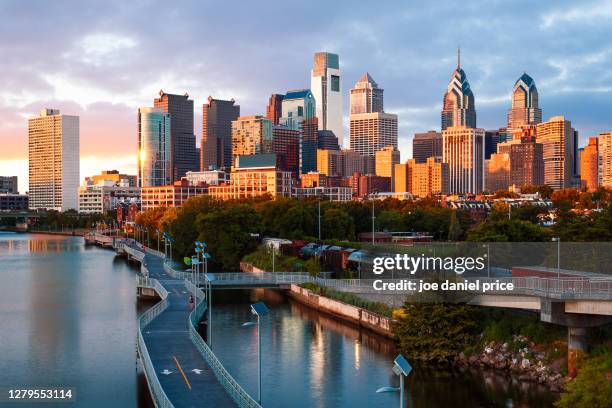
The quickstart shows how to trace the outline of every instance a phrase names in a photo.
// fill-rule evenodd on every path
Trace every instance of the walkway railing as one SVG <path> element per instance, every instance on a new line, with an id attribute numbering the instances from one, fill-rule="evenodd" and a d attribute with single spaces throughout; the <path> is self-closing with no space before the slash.
<path id="1" fill-rule="evenodd" d="M 185 280 L 185 285 L 191 293 L 196 289 L 198 302 L 196 306 L 190 315 L 189 324 L 190 338 L 200 353 L 210 366 L 219 382 L 221 383 L 231 397 L 240 408 L 261 408 L 260 404 L 251 397 L 229 373 L 199 334 L 197 329 L 199 322 L 207 309 L 207 305 L 204 292 L 200 289 L 195 287 L 189 280 Z"/>
<path id="2" fill-rule="evenodd" d="M 150 278 L 137 277 L 137 286 L 142 287 L 153 288 L 158 294 L 163 299 L 140 316 L 137 336 L 138 340 L 137 344 L 138 350 L 144 369 L 144 373 L 146 378 L 150 393 L 157 408 L 172 408 L 174 407 L 164 391 L 157 376 L 155 369 L 151 360 L 141 331 L 153 320 L 168 307 L 167 290 L 160 284 L 158 280 Z"/>
<path id="3" fill-rule="evenodd" d="M 274 272 L 252 273 L 238 272 L 240 273 L 215 273 L 214 276 L 213 285 L 229 285 L 252 284 L 297 284 L 307 282 L 312 280 L 311 276 L 307 273 L 303 272 Z"/>

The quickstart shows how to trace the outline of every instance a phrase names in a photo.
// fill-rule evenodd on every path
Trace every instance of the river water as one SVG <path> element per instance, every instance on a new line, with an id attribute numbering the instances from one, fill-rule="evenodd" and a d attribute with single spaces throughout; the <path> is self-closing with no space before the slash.
<path id="1" fill-rule="evenodd" d="M 44 235 L 0 234 L 0 387 L 75 387 L 77 404 L 56 404 L 58 406 L 99 407 L 149 407 L 150 401 L 136 362 L 136 329 L 139 310 L 134 279 L 137 270 L 108 250 L 84 246 L 81 238 Z M 257 395 L 257 328 L 240 326 L 244 322 L 252 320 L 248 304 L 262 298 L 270 308 L 270 315 L 262 323 L 262 400 L 265 408 L 282 407 L 398 407 L 398 394 L 376 394 L 377 387 L 398 384 L 391 368 L 395 352 L 393 343 L 288 300 L 275 290 L 249 291 L 216 291 L 214 296 L 213 321 L 213 348 L 230 373 L 253 395 Z M 551 407 L 554 396 L 543 387 L 516 382 L 503 375 L 473 371 L 463 371 L 416 365 L 406 384 L 408 407 Z"/>

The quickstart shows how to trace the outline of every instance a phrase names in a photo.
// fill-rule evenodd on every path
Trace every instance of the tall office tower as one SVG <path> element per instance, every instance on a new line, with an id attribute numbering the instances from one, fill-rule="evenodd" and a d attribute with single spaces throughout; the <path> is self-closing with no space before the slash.
<path id="1" fill-rule="evenodd" d="M 443 162 L 448 164 L 449 168 L 449 192 L 453 194 L 461 194 L 466 193 L 477 194 L 482 192 L 484 187 L 484 129 L 461 126 L 457 127 L 453 126 L 446 128 L 443 132 Z"/>
<path id="2" fill-rule="evenodd" d="M 70 209 L 78 209 L 78 198 L 80 155 L 79 116 L 61 115 L 58 109 L 42 109 L 39 117 L 35 117 L 28 120 L 29 169 L 29 208 L 34 209 L 44 209 L 62 211 Z"/>
<path id="3" fill-rule="evenodd" d="M 18 177 L 16 176 L 0 176 L 0 193 L 17 194 L 18 192 Z"/>
<path id="4" fill-rule="evenodd" d="M 200 166 L 199 163 L 200 158 L 196 154 L 196 143 L 194 131 L 194 105 L 187 92 L 183 95 L 168 94 L 160 89 L 159 98 L 154 98 L 154 107 L 160 109 L 170 114 L 171 122 L 171 150 L 172 182 L 180 179 L 185 175 L 187 171 L 198 171 Z"/>
<path id="5" fill-rule="evenodd" d="M 345 149 L 341 150 L 331 150 L 317 149 L 317 171 L 329 177 L 347 177 L 356 172 L 361 173 L 369 173 L 371 166 L 367 157 L 361 155 L 354 151 Z"/>
<path id="6" fill-rule="evenodd" d="M 543 144 L 536 142 L 535 132 L 530 135 L 526 135 L 521 138 L 520 143 L 514 143 L 510 145 L 508 150 L 510 157 L 510 181 L 511 185 L 520 186 L 534 185 L 536 186 L 544 184 L 544 172 L 543 149 Z"/>
<path id="7" fill-rule="evenodd" d="M 499 142 L 500 134 L 499 130 L 485 130 L 485 158 L 486 160 L 490 159 L 491 155 L 497 152 L 497 146 Z"/>
<path id="8" fill-rule="evenodd" d="M 612 187 L 612 132 L 599 133 L 598 140 L 599 164 L 599 185 L 607 188 Z"/>
<path id="9" fill-rule="evenodd" d="M 548 121 L 537 125 L 537 141 L 543 145 L 544 177 L 544 183 L 554 189 L 559 189 L 571 187 L 575 172 L 573 168 L 574 164 L 574 150 L 575 134 L 570 121 L 565 120 L 564 116 L 555 116 Z"/>
<path id="10" fill-rule="evenodd" d="M 393 191 L 394 185 L 394 171 L 395 165 L 400 163 L 400 151 L 396 148 L 392 146 L 387 146 L 376 152 L 375 157 L 375 174 L 378 176 L 389 177 L 391 181 L 391 191 Z"/>
<path id="11" fill-rule="evenodd" d="M 580 168 L 579 136 L 579 132 L 572 128 L 573 132 L 573 174 L 572 187 L 580 188 Z"/>
<path id="12" fill-rule="evenodd" d="M 412 183 L 412 173 L 416 162 L 415 159 L 410 159 L 403 163 L 394 165 L 394 175 L 395 177 L 393 185 L 393 192 L 412 192 L 413 188 Z"/>
<path id="13" fill-rule="evenodd" d="M 343 142 L 343 109 L 341 75 L 339 67 L 339 58 L 337 54 L 325 52 L 317 52 L 314 56 L 314 64 L 311 74 L 311 90 L 317 103 L 316 110 L 316 116 L 319 120 L 319 126 L 321 130 L 331 130 L 338 138 L 339 143 L 342 148 Z"/>
<path id="14" fill-rule="evenodd" d="M 590 192 L 598 191 L 599 183 L 599 162 L 598 141 L 598 137 L 590 137 L 587 145 L 582 149 L 580 161 L 581 169 L 580 173 L 581 179 L 581 187 L 585 188 Z"/>
<path id="15" fill-rule="evenodd" d="M 433 130 L 422 133 L 415 133 L 413 140 L 413 157 L 416 163 L 425 163 L 429 157 L 437 157 L 441 158 L 443 154 L 442 151 L 443 141 L 441 133 Z"/>
<path id="16" fill-rule="evenodd" d="M 277 161 L 281 170 L 291 172 L 293 178 L 297 178 L 300 173 L 299 165 L 300 161 L 300 131 L 288 127 L 286 126 L 278 125 L 272 127 L 272 152 L 277 155 Z"/>
<path id="17" fill-rule="evenodd" d="M 542 122 L 542 112 L 538 105 L 538 92 L 534 80 L 528 74 L 524 73 L 516 82 L 513 88 L 512 95 L 512 100 L 511 107 L 508 112 L 508 132 L 512 134 L 518 129 L 525 125 L 535 125 Z"/>
<path id="18" fill-rule="evenodd" d="M 357 82 L 354 87 L 350 91 L 349 97 L 350 101 L 350 114 L 356 114 L 376 112 L 384 112 L 383 97 L 384 90 L 380 88 L 367 71 Z"/>
<path id="19" fill-rule="evenodd" d="M 300 130 L 301 134 L 300 151 L 300 166 L 302 173 L 313 171 L 316 167 L 317 132 L 319 124 L 318 118 L 315 117 L 316 111 L 316 102 L 312 92 L 308 89 L 288 91 L 284 96 L 281 104 L 282 108 L 282 115 L 279 121 L 281 125 L 287 126 L 292 129 Z"/>
<path id="20" fill-rule="evenodd" d="M 240 115 L 240 106 L 235 104 L 235 99 L 225 100 L 215 99 L 211 96 L 208 96 L 208 103 L 203 105 L 202 128 L 202 135 L 200 153 L 200 165 L 201 171 L 205 171 L 211 168 L 219 168 L 230 169 L 232 165 L 232 121 L 236 120 Z"/>
<path id="21" fill-rule="evenodd" d="M 456 127 L 463 126 L 471 128 L 476 128 L 476 120 L 475 99 L 465 73 L 460 65 L 460 51 L 458 51 L 458 62 L 457 67 L 452 76 L 443 99 L 443 107 L 441 115 L 441 129 L 444 130 L 450 127 Z"/>
<path id="22" fill-rule="evenodd" d="M 266 153 L 272 153 L 272 122 L 262 116 L 247 116 L 241 117 L 232 122 L 232 156 L 234 161 L 237 156 L 248 155 L 252 155 Z"/>
<path id="23" fill-rule="evenodd" d="M 332 131 L 326 130 L 321 130 L 317 132 L 317 149 L 334 150 L 338 150 L 340 149 L 337 138 Z"/>
<path id="24" fill-rule="evenodd" d="M 412 165 L 411 174 L 411 189 L 408 191 L 417 197 L 427 197 L 438 194 L 446 194 L 448 189 L 449 181 L 449 167 L 447 163 L 443 163 L 441 158 L 429 157 L 425 163 L 407 162 Z"/>
<path id="25" fill-rule="evenodd" d="M 266 110 L 266 118 L 270 119 L 274 125 L 279 125 L 279 121 L 282 115 L 282 102 L 285 96 L 281 94 L 272 94 L 269 99 L 269 101 Z"/>
<path id="26" fill-rule="evenodd" d="M 366 156 L 374 157 L 376 152 L 382 148 L 387 146 L 391 146 L 397 148 L 398 136 L 398 115 L 381 112 L 373 112 L 367 113 L 350 115 L 349 121 L 350 123 L 350 149 Z"/>
<path id="27" fill-rule="evenodd" d="M 138 138 L 138 187 L 147 187 L 164 186 L 172 184 L 173 172 L 171 156 L 172 150 L 171 115 L 163 110 L 158 108 L 143 107 L 138 109 L 138 127 L 139 131 Z"/>
<path id="28" fill-rule="evenodd" d="M 509 153 L 493 153 L 490 158 L 485 160 L 485 190 L 491 193 L 495 192 L 499 190 L 504 190 L 508 189 L 511 183 L 510 178 L 511 166 Z"/>

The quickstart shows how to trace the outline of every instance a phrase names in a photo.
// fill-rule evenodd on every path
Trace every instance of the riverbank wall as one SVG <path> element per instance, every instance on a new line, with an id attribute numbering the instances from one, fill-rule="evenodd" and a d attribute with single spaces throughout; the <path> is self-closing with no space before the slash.
<path id="1" fill-rule="evenodd" d="M 391 329 L 392 319 L 371 312 L 365 309 L 361 308 L 319 295 L 307 289 L 292 284 L 287 292 L 288 296 L 298 302 L 317 310 L 334 316 L 340 319 L 370 330 L 378 334 L 391 339 L 396 339 Z"/>

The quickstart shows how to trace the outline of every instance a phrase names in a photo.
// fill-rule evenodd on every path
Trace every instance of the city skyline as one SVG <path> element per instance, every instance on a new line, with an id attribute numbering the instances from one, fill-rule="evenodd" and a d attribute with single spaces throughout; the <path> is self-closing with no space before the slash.
<path id="1" fill-rule="evenodd" d="M 363 15 L 364 4 L 331 11 L 323 16 L 305 8 L 303 21 L 291 23 L 292 31 L 271 17 L 289 6 L 273 3 L 257 7 L 249 4 L 232 16 L 237 23 L 249 21 L 253 14 L 261 15 L 261 30 L 253 30 L 250 25 L 235 24 L 232 33 L 223 27 L 222 19 L 209 12 L 209 8 L 195 4 L 168 10 L 169 27 L 148 26 L 146 16 L 154 10 L 143 10 L 143 17 L 134 17 L 133 6 L 110 2 L 101 9 L 89 5 L 89 19 L 67 19 L 43 3 L 36 12 L 48 15 L 35 38 L 24 31 L 37 16 L 13 1 L 0 5 L 5 15 L 13 16 L 3 29 L 6 62 L 1 69 L 8 82 L 0 96 L 0 116 L 3 120 L 2 135 L 10 141 L 0 153 L 0 174 L 19 176 L 21 193 L 27 184 L 27 120 L 43 108 L 59 108 L 64 114 L 81 116 L 81 175 L 92 175 L 107 167 L 136 174 L 137 106 L 150 106 L 160 89 L 177 94 L 188 92 L 194 103 L 195 134 L 199 144 L 201 133 L 201 107 L 209 95 L 227 100 L 234 98 L 246 115 L 264 115 L 270 93 L 309 87 L 313 52 L 326 51 L 338 54 L 344 84 L 342 88 L 344 133 L 348 134 L 348 90 L 367 70 L 385 90 L 385 110 L 399 115 L 399 144 L 403 162 L 410 156 L 413 133 L 438 130 L 442 96 L 456 63 L 456 47 L 461 44 L 461 62 L 475 96 L 479 127 L 491 130 L 505 125 L 513 83 L 525 71 L 538 83 L 543 120 L 563 114 L 580 133 L 580 146 L 584 145 L 588 137 L 610 129 L 609 107 L 612 91 L 612 80 L 605 70 L 612 58 L 612 53 L 600 40 L 608 29 L 597 23 L 612 16 L 612 6 L 600 2 L 588 7 L 578 7 L 569 2 L 530 5 L 530 18 L 524 19 L 524 4 L 483 7 L 471 2 L 462 4 L 461 22 L 456 20 L 459 5 L 444 3 L 417 9 L 385 4 L 375 11 L 368 8 L 367 19 Z M 243 40 L 248 35 L 253 44 L 266 43 L 281 31 L 283 41 L 296 46 L 282 47 L 253 47 Z M 171 60 L 156 65 L 160 45 L 172 48 Z M 219 31 L 218 44 L 202 44 L 203 31 Z M 412 35 L 415 39 L 426 26 L 431 40 L 417 44 L 404 41 Z M 40 38 L 53 31 L 54 47 L 48 47 Z M 185 33 L 180 46 L 175 45 L 177 31 Z M 61 34 L 53 30 L 59 24 L 66 28 Z M 218 58 L 218 47 L 224 47 L 223 59 Z M 312 30 L 313 21 L 320 30 Z M 245 64 L 246 59 L 257 63 Z"/>

